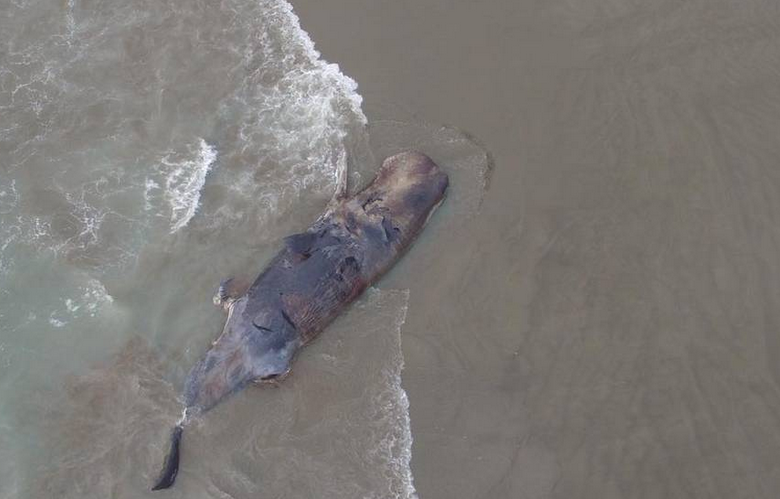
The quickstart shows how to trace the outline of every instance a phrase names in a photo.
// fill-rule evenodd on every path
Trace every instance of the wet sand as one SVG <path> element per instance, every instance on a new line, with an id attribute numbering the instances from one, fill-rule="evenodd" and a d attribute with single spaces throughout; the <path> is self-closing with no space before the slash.
<path id="1" fill-rule="evenodd" d="M 368 120 L 381 119 L 388 106 L 410 110 L 423 122 L 449 124 L 474 134 L 491 152 L 496 166 L 480 214 L 455 234 L 434 231 L 380 286 L 410 289 L 408 316 L 402 331 L 403 381 L 411 406 L 414 483 L 421 498 L 774 498 L 780 488 L 780 226 L 780 88 L 777 69 L 780 56 L 780 12 L 772 1 L 644 2 L 625 0 L 455 2 L 440 0 L 369 2 L 296 0 L 294 9 L 324 57 L 358 82 Z"/>

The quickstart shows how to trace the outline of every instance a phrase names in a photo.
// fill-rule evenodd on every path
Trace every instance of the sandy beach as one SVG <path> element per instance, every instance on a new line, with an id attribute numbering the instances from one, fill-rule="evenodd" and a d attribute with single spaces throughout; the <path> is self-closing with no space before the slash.
<path id="1" fill-rule="evenodd" d="M 295 10 L 322 54 L 358 82 L 368 119 L 382 119 L 387 104 L 403 107 L 424 122 L 453 125 L 474 135 L 491 153 L 496 165 L 480 214 L 455 239 L 442 235 L 425 241 L 382 285 L 411 288 L 410 305 L 401 337 L 406 366 L 402 378 L 411 403 L 414 483 L 421 498 L 773 498 L 780 488 L 780 330 L 780 227 L 780 144 L 775 137 L 780 121 L 778 10 L 771 2 L 635 2 L 631 1 L 475 2 L 424 1 L 370 2 L 296 0 Z"/>

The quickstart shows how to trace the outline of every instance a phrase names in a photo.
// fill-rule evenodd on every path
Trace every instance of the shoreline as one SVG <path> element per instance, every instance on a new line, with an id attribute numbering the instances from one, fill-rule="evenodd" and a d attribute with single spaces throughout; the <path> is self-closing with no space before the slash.
<path id="1" fill-rule="evenodd" d="M 294 9 L 322 55 L 357 82 L 369 122 L 381 117 L 371 112 L 386 103 L 412 110 L 423 122 L 456 126 L 486 145 L 496 164 L 480 213 L 454 236 L 445 233 L 426 240 L 383 281 L 382 287 L 411 287 L 409 310 L 401 336 L 405 363 L 402 382 L 411 403 L 413 482 L 421 499 L 486 498 L 772 497 L 780 485 L 780 354 L 778 297 L 780 186 L 776 173 L 780 147 L 771 132 L 780 126 L 780 88 L 777 84 L 777 10 L 762 0 L 747 4 L 609 2 L 601 0 L 539 2 L 502 0 L 485 3 L 433 0 L 374 2 L 295 0 Z"/>

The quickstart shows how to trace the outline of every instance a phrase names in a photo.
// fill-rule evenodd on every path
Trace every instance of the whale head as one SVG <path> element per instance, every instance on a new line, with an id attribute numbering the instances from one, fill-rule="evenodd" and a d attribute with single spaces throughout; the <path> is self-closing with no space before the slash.
<path id="1" fill-rule="evenodd" d="M 230 306 L 229 314 L 222 334 L 211 346 L 204 356 L 191 370 L 185 383 L 184 400 L 186 407 L 194 413 L 204 412 L 212 408 L 230 395 L 239 391 L 252 381 L 270 380 L 287 372 L 295 353 L 300 345 L 298 336 L 290 324 L 282 317 L 277 317 L 279 310 L 272 308 L 247 310 L 248 297 L 243 295 Z"/>

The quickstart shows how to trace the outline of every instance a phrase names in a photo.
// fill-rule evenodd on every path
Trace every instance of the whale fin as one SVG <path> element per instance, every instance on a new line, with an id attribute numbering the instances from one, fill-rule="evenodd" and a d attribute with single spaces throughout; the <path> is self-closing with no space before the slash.
<path id="1" fill-rule="evenodd" d="M 170 488 L 174 483 L 178 472 L 179 463 L 180 443 L 183 430 L 183 426 L 180 424 L 174 428 L 171 438 L 170 450 L 165 460 L 164 465 L 159 478 L 151 490 L 154 491 Z"/>
<path id="2" fill-rule="evenodd" d="M 244 279 L 230 278 L 221 282 L 219 287 L 213 298 L 213 303 L 217 306 L 226 309 L 230 304 L 241 296 L 246 293 L 246 292 L 250 286 L 250 282 Z"/>

